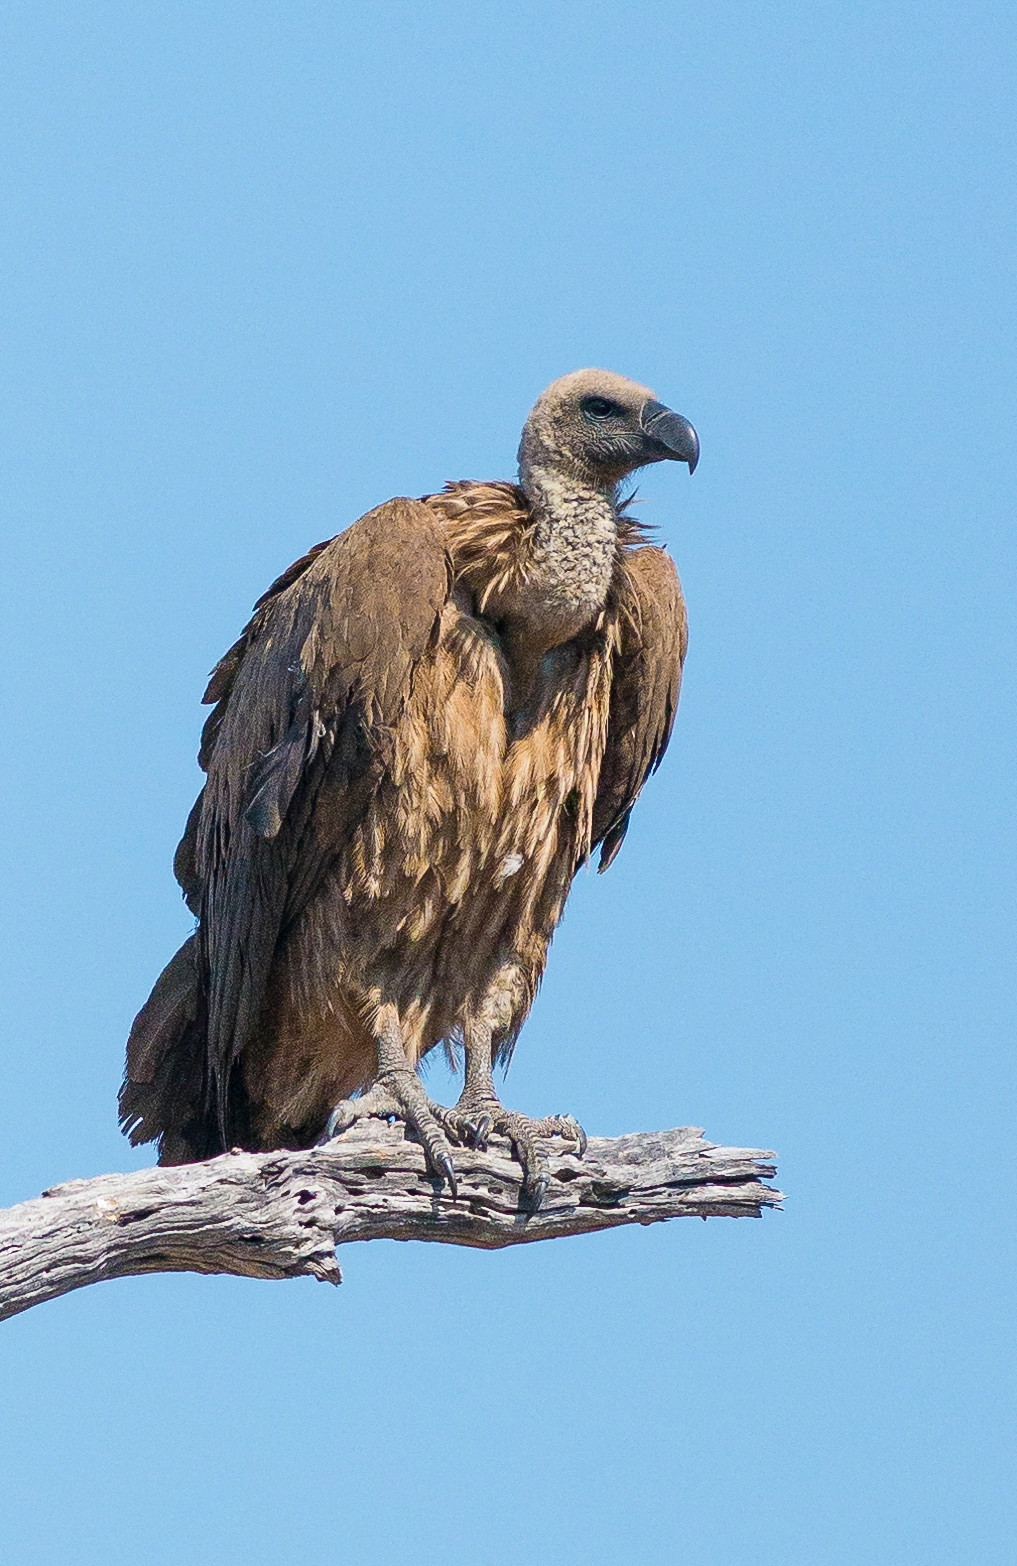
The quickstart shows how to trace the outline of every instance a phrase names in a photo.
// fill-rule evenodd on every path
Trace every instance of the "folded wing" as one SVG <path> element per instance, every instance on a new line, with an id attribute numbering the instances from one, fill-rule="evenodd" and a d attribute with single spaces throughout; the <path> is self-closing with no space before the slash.
<path id="1" fill-rule="evenodd" d="M 256 1028 L 280 935 L 302 911 L 351 833 L 385 764 L 387 737 L 409 697 L 413 668 L 431 644 L 451 583 L 441 527 L 429 509 L 415 501 L 393 499 L 293 566 L 267 594 L 241 638 L 214 671 L 205 699 L 217 703 L 203 735 L 202 760 L 209 776 L 177 858 L 181 882 L 198 904 L 197 963 L 207 1002 L 207 1107 L 226 1137 L 226 1101 L 231 1067 Z M 313 819 L 327 797 L 327 831 Z"/>
<path id="2" fill-rule="evenodd" d="M 621 641 L 614 661 L 608 735 L 594 808 L 592 846 L 600 845 L 599 872 L 606 870 L 619 852 L 626 833 L 631 810 L 649 774 L 659 765 L 669 741 L 677 708 L 687 641 L 687 621 L 680 583 L 671 557 L 660 547 L 646 546 L 624 554 L 620 589 Z"/>

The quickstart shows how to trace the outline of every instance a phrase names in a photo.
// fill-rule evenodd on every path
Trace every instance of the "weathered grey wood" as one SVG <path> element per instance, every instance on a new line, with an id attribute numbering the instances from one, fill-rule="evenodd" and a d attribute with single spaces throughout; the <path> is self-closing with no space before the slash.
<path id="1" fill-rule="evenodd" d="M 496 1138 L 486 1153 L 457 1149 L 458 1201 L 427 1174 L 420 1145 L 405 1137 L 402 1126 L 363 1121 L 328 1147 L 298 1152 L 230 1153 L 202 1163 L 69 1181 L 0 1214 L 0 1319 L 90 1283 L 148 1272 L 189 1271 L 273 1278 L 305 1276 L 340 1283 L 336 1244 L 379 1238 L 435 1241 L 487 1248 L 548 1239 L 631 1223 L 647 1224 L 682 1216 L 759 1216 L 763 1208 L 780 1206 L 781 1193 L 761 1182 L 775 1175 L 772 1152 L 716 1147 L 691 1128 L 591 1140 L 584 1159 L 562 1152 L 557 1141 L 547 1144 L 551 1180 L 539 1212 L 520 1210 L 520 1168 L 509 1155 L 508 1144 Z"/>

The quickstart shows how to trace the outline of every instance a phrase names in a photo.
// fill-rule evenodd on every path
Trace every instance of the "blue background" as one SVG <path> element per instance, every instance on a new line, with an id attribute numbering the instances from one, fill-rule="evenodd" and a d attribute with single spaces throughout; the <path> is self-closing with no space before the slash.
<path id="1" fill-rule="evenodd" d="M 61 1179 L 150 1163 L 118 1135 L 114 1102 L 129 1021 L 190 924 L 169 867 L 193 793 L 203 679 L 271 578 L 308 546 L 394 493 L 422 494 L 450 477 L 512 476 L 519 427 L 539 389 L 565 370 L 601 364 L 645 381 L 700 429 L 700 470 L 651 469 L 640 490 L 685 579 L 693 639 L 675 741 L 610 875 L 580 877 L 506 1086 L 506 1101 L 532 1113 L 571 1110 L 596 1134 L 695 1122 L 716 1142 L 777 1148 L 788 1209 L 757 1222 L 682 1223 L 490 1254 L 379 1242 L 343 1253 L 344 1288 L 166 1275 L 85 1289 L 3 1325 L 0 1554 L 21 1566 L 43 1563 L 477 1563 L 705 1560 L 723 1566 L 1009 1563 L 1014 1559 L 1012 873 L 1014 385 L 1013 22 L 1010 6 L 984 3 L 447 3 L 7 3 L 0 25 L 3 204 L 3 931 L 0 1201 L 16 1202 Z"/>

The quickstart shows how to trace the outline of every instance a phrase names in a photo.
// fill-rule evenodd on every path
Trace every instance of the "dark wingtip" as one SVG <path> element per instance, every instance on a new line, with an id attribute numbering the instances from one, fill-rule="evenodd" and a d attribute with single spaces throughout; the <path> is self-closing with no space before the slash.
<path id="1" fill-rule="evenodd" d="M 604 836 L 601 846 L 597 873 L 602 874 L 609 869 L 621 848 L 628 830 L 630 811 L 626 811 L 624 815 Z"/>

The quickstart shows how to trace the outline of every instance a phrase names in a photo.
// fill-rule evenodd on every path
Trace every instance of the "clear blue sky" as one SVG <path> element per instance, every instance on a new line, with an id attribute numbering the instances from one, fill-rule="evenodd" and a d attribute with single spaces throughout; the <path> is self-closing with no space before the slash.
<path id="1" fill-rule="evenodd" d="M 519 427 L 538 390 L 565 370 L 601 364 L 645 381 L 700 429 L 701 468 L 650 471 L 641 492 L 686 581 L 692 640 L 676 737 L 611 874 L 579 880 L 504 1093 L 527 1112 L 574 1111 L 594 1134 L 694 1123 L 716 1141 L 777 1148 L 788 1209 L 758 1222 L 689 1222 L 491 1254 L 381 1243 L 348 1250 L 343 1289 L 185 1276 L 127 1280 L 64 1298 L 1 1327 L 0 1554 L 14 1566 L 285 1566 L 311 1558 L 448 1566 L 703 1561 L 722 1566 L 1006 1566 L 1014 1560 L 1013 920 L 1014 20 L 1005 4 L 575 3 L 10 3 L 0 23 L 3 202 L 3 823 L 0 1201 L 17 1201 L 60 1179 L 148 1163 L 119 1137 L 114 1104 L 129 1021 L 190 924 L 169 866 L 193 794 L 203 679 L 271 578 L 308 546 L 394 493 L 422 494 L 450 477 L 511 476 Z"/>

